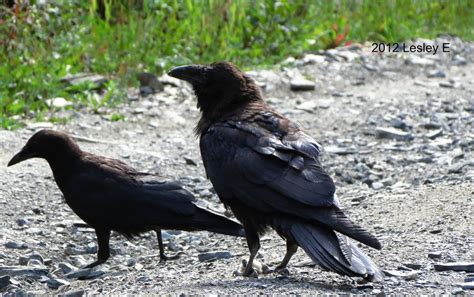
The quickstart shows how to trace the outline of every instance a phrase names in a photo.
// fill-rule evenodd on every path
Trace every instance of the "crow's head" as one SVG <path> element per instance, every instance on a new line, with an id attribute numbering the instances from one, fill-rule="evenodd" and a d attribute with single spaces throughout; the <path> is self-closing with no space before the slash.
<path id="1" fill-rule="evenodd" d="M 171 76 L 191 83 L 197 97 L 199 107 L 205 116 L 212 118 L 234 110 L 249 102 L 262 100 L 261 92 L 255 81 L 244 73 L 234 65 L 228 62 L 217 62 L 210 65 L 194 65 L 180 66 L 172 69 L 168 74 Z"/>
<path id="2" fill-rule="evenodd" d="M 8 166 L 11 166 L 28 159 L 33 158 L 43 158 L 48 161 L 52 161 L 58 159 L 64 159 L 70 156 L 74 156 L 81 152 L 78 146 L 70 136 L 65 133 L 57 131 L 44 129 L 36 133 L 29 139 L 24 147 L 9 161 Z"/>

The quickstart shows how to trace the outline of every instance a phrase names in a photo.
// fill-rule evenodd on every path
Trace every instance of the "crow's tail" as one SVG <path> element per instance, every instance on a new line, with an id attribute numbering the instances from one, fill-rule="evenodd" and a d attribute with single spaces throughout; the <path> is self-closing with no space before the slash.
<path id="1" fill-rule="evenodd" d="M 221 215 L 205 209 L 198 207 L 198 208 L 193 218 L 194 227 L 198 229 L 228 235 L 234 236 L 245 237 L 245 232 L 242 225 Z"/>
<path id="2" fill-rule="evenodd" d="M 363 253 L 360 249 L 345 236 L 336 233 L 328 227 L 306 223 L 295 223 L 291 225 L 290 232 L 299 246 L 309 255 L 312 260 L 321 266 L 326 269 L 343 275 L 354 276 L 359 276 L 371 281 L 383 281 L 383 274 L 370 258 Z"/>

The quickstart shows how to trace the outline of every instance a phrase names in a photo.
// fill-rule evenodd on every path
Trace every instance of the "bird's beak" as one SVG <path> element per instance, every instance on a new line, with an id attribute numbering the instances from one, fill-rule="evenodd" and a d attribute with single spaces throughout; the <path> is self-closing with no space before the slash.
<path id="1" fill-rule="evenodd" d="M 34 153 L 32 152 L 25 146 L 22 150 L 15 155 L 9 162 L 7 166 L 9 167 L 16 164 L 28 159 L 34 157 Z"/>
<path id="2" fill-rule="evenodd" d="M 197 84 L 202 84 L 206 82 L 205 66 L 197 65 L 187 65 L 183 66 L 175 67 L 168 72 L 168 75 L 188 82 L 194 85 Z"/>

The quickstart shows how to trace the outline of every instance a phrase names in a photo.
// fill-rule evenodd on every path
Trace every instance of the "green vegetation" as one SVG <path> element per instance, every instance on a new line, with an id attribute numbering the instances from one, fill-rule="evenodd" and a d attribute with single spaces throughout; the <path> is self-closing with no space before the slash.
<path id="1" fill-rule="evenodd" d="M 158 74 L 175 65 L 186 63 L 206 63 L 218 60 L 229 60 L 245 67 L 256 65 L 270 65 L 291 56 L 297 56 L 307 51 L 333 47 L 350 42 L 376 41 L 397 42 L 417 37 L 433 38 L 442 33 L 455 34 L 467 40 L 474 40 L 474 0 L 440 0 L 436 1 L 420 0 L 344 0 L 336 1 L 314 0 L 273 1 L 229 0 L 120 0 L 62 1 L 47 1 L 46 5 L 24 5 L 12 9 L 0 4 L 0 127 L 9 128 L 17 127 L 22 118 L 41 118 L 51 114 L 44 99 L 62 97 L 78 106 L 84 106 L 98 113 L 103 105 L 122 101 L 126 87 L 136 84 L 135 74 L 140 71 L 150 71 Z M 99 96 L 89 85 L 83 85 L 75 88 L 65 87 L 59 80 L 67 73 L 92 72 L 106 75 L 113 79 Z"/>

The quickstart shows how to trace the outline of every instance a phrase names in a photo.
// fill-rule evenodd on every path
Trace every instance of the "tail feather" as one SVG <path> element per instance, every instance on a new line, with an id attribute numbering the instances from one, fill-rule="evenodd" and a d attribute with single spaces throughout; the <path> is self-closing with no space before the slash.
<path id="1" fill-rule="evenodd" d="M 291 233 L 298 244 L 311 258 L 315 262 L 326 269 L 343 275 L 363 277 L 371 281 L 380 281 L 384 278 L 377 266 L 358 248 L 352 243 L 341 235 L 337 236 L 335 232 L 328 228 L 312 224 L 304 223 L 293 223 L 291 229 Z"/>
<path id="2" fill-rule="evenodd" d="M 361 227 L 352 222 L 340 209 L 336 208 L 319 208 L 321 209 L 312 210 L 312 216 L 319 222 L 330 227 L 335 230 L 369 246 L 380 250 L 382 247 L 380 243 L 377 238 Z"/>
<path id="3" fill-rule="evenodd" d="M 197 206 L 197 210 L 193 218 L 194 226 L 199 229 L 216 233 L 228 235 L 241 237 L 245 237 L 245 232 L 242 225 L 221 215 L 210 210 L 204 209 Z"/>

